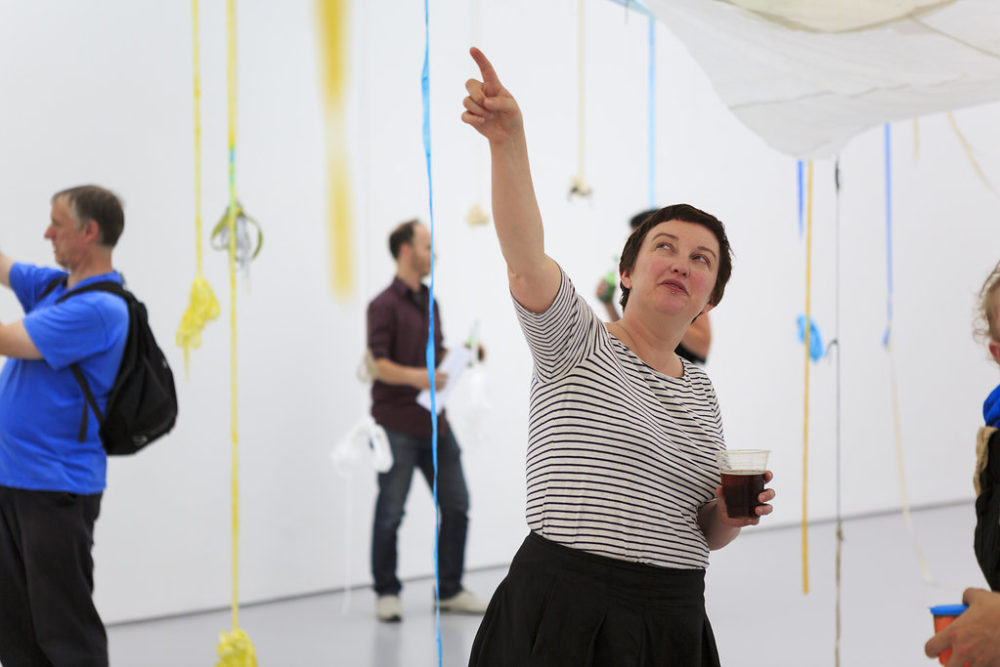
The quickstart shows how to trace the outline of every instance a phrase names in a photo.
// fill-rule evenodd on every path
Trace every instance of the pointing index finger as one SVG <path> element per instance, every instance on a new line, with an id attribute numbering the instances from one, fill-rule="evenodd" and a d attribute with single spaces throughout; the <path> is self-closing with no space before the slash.
<path id="1" fill-rule="evenodd" d="M 491 63 L 481 51 L 475 47 L 471 47 L 470 53 L 480 70 L 483 80 L 484 85 L 490 87 L 490 92 L 495 94 L 497 89 L 502 88 L 499 79 Z"/>

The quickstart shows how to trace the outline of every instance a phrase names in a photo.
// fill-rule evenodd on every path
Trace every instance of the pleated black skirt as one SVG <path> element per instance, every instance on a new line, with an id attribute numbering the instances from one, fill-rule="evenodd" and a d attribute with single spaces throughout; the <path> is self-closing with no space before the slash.
<path id="1" fill-rule="evenodd" d="M 469 667 L 719 667 L 719 658 L 713 634 L 704 608 L 704 570 L 667 569 L 607 558 L 559 545 L 530 532 L 513 559 L 508 574 L 494 593 L 473 645 Z"/>

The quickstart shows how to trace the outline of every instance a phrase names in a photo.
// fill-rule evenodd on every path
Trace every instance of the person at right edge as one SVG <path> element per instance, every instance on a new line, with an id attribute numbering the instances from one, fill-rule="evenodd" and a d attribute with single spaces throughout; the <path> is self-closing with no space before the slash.
<path id="1" fill-rule="evenodd" d="M 469 667 L 543 666 L 548 667 L 716 667 L 721 663 L 704 604 L 705 572 L 710 550 L 722 548 L 772 510 L 773 488 L 759 492 L 752 517 L 730 517 L 721 498 L 719 453 L 725 449 L 720 410 L 711 381 L 703 370 L 676 355 L 675 348 L 692 320 L 720 303 L 731 269 L 731 253 L 723 225 L 716 217 L 687 204 L 667 206 L 648 218 L 628 237 L 618 269 L 623 288 L 623 317 L 616 322 L 602 323 L 556 261 L 546 254 L 542 218 L 534 192 L 521 111 L 484 55 L 471 49 L 483 80 L 467 80 L 462 119 L 490 141 L 493 216 L 514 307 L 533 359 L 526 460 L 528 533 L 490 603 L 471 649 Z"/>
<path id="2" fill-rule="evenodd" d="M 977 460 L 974 482 L 977 494 L 976 505 L 977 523 L 974 535 L 974 550 L 981 569 L 992 591 L 970 587 L 963 593 L 963 602 L 969 606 L 956 620 L 932 637 L 924 646 L 927 657 L 936 657 L 948 648 L 953 650 L 946 667 L 1000 667 L 1000 557 L 1000 385 L 987 396 L 983 406 L 985 425 L 979 429 L 976 448 Z M 977 312 L 979 322 L 975 332 L 977 338 L 985 342 L 991 357 L 1000 367 L 1000 262 L 987 277 L 980 291 Z"/>
<path id="3" fill-rule="evenodd" d="M 708 313 L 704 313 L 696 317 L 684 334 L 675 351 L 679 357 L 700 365 L 706 365 L 712 338 L 711 326 Z M 619 320 L 621 315 L 613 302 L 617 284 L 617 280 L 612 272 L 607 277 L 600 280 L 596 289 L 596 295 L 603 305 L 610 322 L 615 322 Z M 630 229 L 634 230 L 660 209 L 649 209 L 641 212 L 633 216 L 629 221 Z"/>

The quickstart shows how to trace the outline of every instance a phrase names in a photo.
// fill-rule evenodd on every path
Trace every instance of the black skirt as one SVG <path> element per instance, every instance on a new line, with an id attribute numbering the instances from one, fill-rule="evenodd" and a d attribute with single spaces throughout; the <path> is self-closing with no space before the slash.
<path id="1" fill-rule="evenodd" d="M 530 533 L 513 559 L 508 574 L 493 595 L 473 645 L 469 667 L 719 667 L 719 656 L 704 605 L 704 570 L 668 569 L 612 559 L 569 548 Z"/>

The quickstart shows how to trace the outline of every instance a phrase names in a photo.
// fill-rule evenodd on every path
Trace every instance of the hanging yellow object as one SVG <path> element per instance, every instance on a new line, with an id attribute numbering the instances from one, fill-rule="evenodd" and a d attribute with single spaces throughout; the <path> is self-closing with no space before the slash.
<path id="1" fill-rule="evenodd" d="M 201 344 L 201 333 L 208 321 L 212 320 L 218 317 L 220 313 L 220 306 L 209 284 L 199 273 L 193 281 L 189 298 L 189 304 L 178 327 L 176 339 L 178 346 L 184 348 L 185 358 L 185 370 L 188 371 L 188 359 L 190 350 L 199 348 Z"/>
<path id="2" fill-rule="evenodd" d="M 216 663 L 216 667 L 257 667 L 257 663 L 254 646 L 244 631 L 236 629 L 231 633 L 222 632 L 217 650 L 220 660 Z"/>
<path id="3" fill-rule="evenodd" d="M 341 298 L 347 298 L 354 289 L 353 231 L 351 221 L 351 208 L 345 108 L 348 84 L 348 0 L 317 0 L 318 23 L 321 31 L 324 103 L 325 107 L 328 178 L 329 253 L 333 294 Z"/>
<path id="4" fill-rule="evenodd" d="M 194 129 L 194 145 L 196 268 L 196 276 L 192 285 L 188 306 L 178 327 L 176 338 L 176 344 L 184 350 L 185 376 L 189 375 L 189 364 L 190 350 L 201 346 L 201 333 L 208 321 L 218 317 L 220 309 L 211 287 L 203 277 L 202 255 L 201 176 L 201 125 L 200 112 L 201 90 L 200 84 L 199 13 L 198 0 L 192 0 L 193 71 Z"/>

